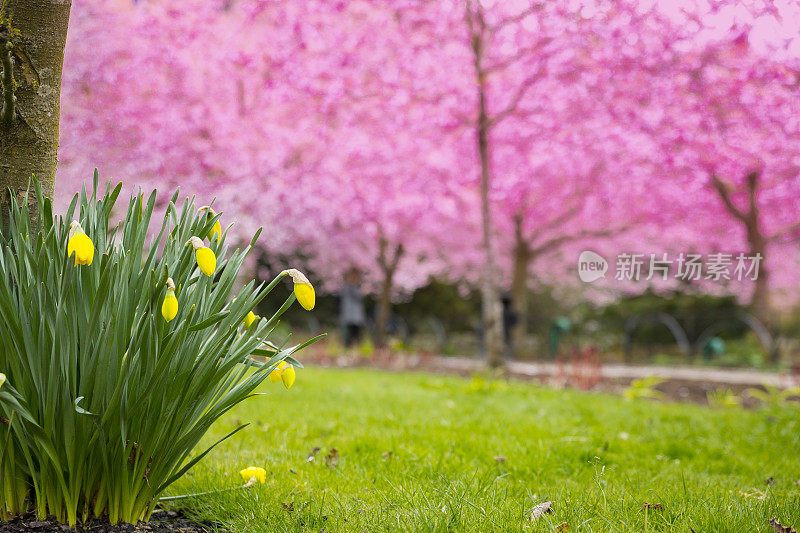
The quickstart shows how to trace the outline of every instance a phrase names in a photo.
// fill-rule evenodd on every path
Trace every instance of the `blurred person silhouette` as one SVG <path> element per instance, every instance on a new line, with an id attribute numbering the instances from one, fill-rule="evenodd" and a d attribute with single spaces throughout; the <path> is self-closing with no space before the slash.
<path id="1" fill-rule="evenodd" d="M 353 267 L 346 272 L 344 278 L 344 284 L 341 289 L 340 294 L 340 320 L 344 334 L 344 345 L 348 348 L 352 346 L 357 345 L 361 342 L 361 336 L 364 328 L 366 316 L 364 304 L 364 296 L 360 288 L 362 278 L 361 273 L 357 268 Z"/>
<path id="2" fill-rule="evenodd" d="M 512 330 L 517 324 L 519 320 L 518 316 L 513 306 L 512 297 L 509 292 L 504 292 L 501 297 L 503 316 L 504 344 L 505 348 L 505 358 L 513 358 L 514 348 L 512 341 Z"/>

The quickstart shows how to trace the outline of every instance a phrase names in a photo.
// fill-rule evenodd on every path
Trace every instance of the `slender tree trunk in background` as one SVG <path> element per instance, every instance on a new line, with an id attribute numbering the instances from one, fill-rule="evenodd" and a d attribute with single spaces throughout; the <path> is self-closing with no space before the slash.
<path id="1" fill-rule="evenodd" d="M 0 206 L 4 220 L 10 202 L 9 189 L 21 205 L 27 203 L 33 216 L 38 219 L 37 207 L 32 197 L 23 198 L 32 175 L 39 181 L 46 196 L 53 197 L 59 133 L 60 93 L 63 58 L 71 4 L 71 0 L 0 0 L 0 54 L 2 58 L 2 109 L 0 116 Z"/>
<path id="2" fill-rule="evenodd" d="M 754 288 L 751 298 L 751 308 L 753 315 L 767 327 L 771 332 L 775 325 L 775 318 L 771 307 L 768 282 L 769 277 L 769 273 L 763 260 L 760 265 L 757 279 L 754 282 Z M 759 253 L 762 258 L 766 258 L 766 239 L 760 229 L 758 216 L 756 210 L 756 214 L 746 223 L 746 231 L 749 248 L 749 254 L 753 256 Z"/>
<path id="3" fill-rule="evenodd" d="M 760 255 L 762 259 L 759 267 L 758 276 L 754 282 L 754 289 L 750 300 L 752 314 L 772 333 L 776 329 L 775 316 L 770 302 L 769 285 L 768 286 L 769 272 L 766 266 L 766 250 L 769 239 L 764 233 L 760 224 L 760 212 L 757 201 L 759 173 L 753 172 L 746 177 L 746 188 L 748 203 L 747 210 L 742 210 L 734 204 L 729 187 L 716 176 L 712 176 L 712 185 L 730 214 L 744 225 L 750 256 Z M 780 355 L 776 348 L 769 356 L 776 363 Z"/>
<path id="4" fill-rule="evenodd" d="M 484 260 L 484 268 L 482 274 L 481 287 L 484 339 L 487 356 L 487 362 L 491 368 L 503 367 L 503 335 L 502 306 L 497 282 L 498 278 L 493 240 L 493 232 L 489 194 L 491 176 L 488 131 L 488 117 L 486 113 L 485 85 L 481 79 L 479 94 L 479 124 L 477 130 L 478 147 L 481 165 L 480 187 L 482 232 L 482 248 Z"/>
<path id="5" fill-rule="evenodd" d="M 483 65 L 484 48 L 487 38 L 487 28 L 480 5 L 469 0 L 466 5 L 466 18 L 470 33 L 470 44 L 473 54 L 477 85 L 478 107 L 478 118 L 476 126 L 476 137 L 481 169 L 480 176 L 480 192 L 482 231 L 482 250 L 484 262 L 480 285 L 482 305 L 482 321 L 484 342 L 488 365 L 492 368 L 502 367 L 504 363 L 503 355 L 504 349 L 502 307 L 497 281 L 498 279 L 494 249 L 490 199 L 491 167 L 490 163 L 489 134 L 492 122 L 487 110 L 487 99 L 486 72 Z"/>
<path id="6" fill-rule="evenodd" d="M 391 254 L 389 252 L 389 242 L 381 235 L 379 243 L 379 256 L 378 261 L 384 278 L 378 301 L 378 311 L 376 319 L 376 344 L 379 346 L 385 346 L 388 332 L 388 324 L 391 314 L 391 298 L 393 287 L 393 280 L 399 261 L 403 254 L 403 247 L 401 244 L 394 247 Z"/>
<path id="7" fill-rule="evenodd" d="M 517 319 L 516 323 L 513 328 L 511 338 L 514 349 L 515 355 L 519 357 L 523 348 L 527 334 L 528 310 L 528 270 L 533 256 L 529 245 L 523 236 L 522 227 L 522 218 L 518 216 L 514 219 L 515 227 L 515 239 L 511 288 L 511 301 L 512 309 Z"/>

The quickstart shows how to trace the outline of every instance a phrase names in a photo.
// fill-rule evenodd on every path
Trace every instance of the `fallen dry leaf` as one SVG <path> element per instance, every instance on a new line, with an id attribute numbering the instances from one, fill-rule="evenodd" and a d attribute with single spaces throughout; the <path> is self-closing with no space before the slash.
<path id="1" fill-rule="evenodd" d="M 774 518 L 771 518 L 769 523 L 774 530 L 779 533 L 798 533 L 793 527 L 789 526 L 782 526 L 778 520 Z"/>
<path id="2" fill-rule="evenodd" d="M 339 454 L 337 448 L 331 448 L 327 454 L 324 459 L 326 465 L 330 467 L 334 467 L 338 464 L 339 460 Z"/>
<path id="3" fill-rule="evenodd" d="M 533 509 L 531 515 L 531 520 L 536 521 L 544 515 L 552 512 L 552 506 L 553 502 L 547 501 L 536 505 Z"/>

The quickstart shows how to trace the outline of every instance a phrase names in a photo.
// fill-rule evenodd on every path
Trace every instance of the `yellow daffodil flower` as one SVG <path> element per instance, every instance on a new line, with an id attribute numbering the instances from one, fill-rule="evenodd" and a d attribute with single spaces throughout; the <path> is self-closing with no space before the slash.
<path id="1" fill-rule="evenodd" d="M 252 324 L 257 321 L 260 317 L 256 314 L 251 311 L 245 316 L 243 323 L 244 323 L 245 329 L 249 329 Z"/>
<path id="2" fill-rule="evenodd" d="M 209 241 L 213 240 L 213 237 L 216 236 L 217 240 L 221 240 L 222 236 L 222 231 L 220 221 L 219 219 L 213 224 L 211 229 L 206 237 Z M 209 206 L 202 206 L 198 211 L 200 212 L 207 211 L 212 218 L 218 214 Z"/>
<path id="3" fill-rule="evenodd" d="M 240 474 L 245 481 L 248 482 L 254 478 L 263 485 L 266 481 L 266 470 L 259 467 L 255 467 L 251 466 L 244 469 L 240 471 Z"/>
<path id="4" fill-rule="evenodd" d="M 282 361 L 270 372 L 269 377 L 270 381 L 274 383 L 281 381 L 281 375 L 282 369 L 288 364 L 284 361 Z"/>
<path id="5" fill-rule="evenodd" d="M 298 301 L 303 308 L 308 311 L 312 310 L 315 305 L 315 292 L 313 287 L 304 274 L 295 269 L 283 270 L 282 274 L 290 276 L 294 282 L 294 293 Z"/>
<path id="6" fill-rule="evenodd" d="M 216 235 L 217 240 L 221 240 L 222 235 L 222 231 L 220 222 L 218 219 L 213 225 L 207 237 L 210 241 Z"/>
<path id="7" fill-rule="evenodd" d="M 281 379 L 286 389 L 290 389 L 293 384 L 294 384 L 296 376 L 295 370 L 291 364 L 287 364 L 283 369 L 281 373 Z"/>
<path id="8" fill-rule="evenodd" d="M 5 383 L 6 379 L 6 378 L 5 374 L 0 373 L 0 388 L 2 388 L 2 385 Z"/>
<path id="9" fill-rule="evenodd" d="M 74 254 L 75 258 L 75 266 L 79 265 L 91 265 L 93 258 L 95 249 L 92 241 L 85 233 L 82 227 L 77 221 L 73 221 L 70 226 L 68 245 L 68 258 Z"/>
<path id="10" fill-rule="evenodd" d="M 178 302 L 175 293 L 175 286 L 172 278 L 168 278 L 166 283 L 168 287 L 166 294 L 163 301 L 161 309 L 162 315 L 168 323 L 176 317 L 178 310 Z"/>
<path id="11" fill-rule="evenodd" d="M 198 266 L 203 273 L 209 277 L 213 276 L 216 269 L 216 257 L 214 253 L 210 248 L 206 247 L 201 239 L 195 236 L 193 236 L 187 243 L 186 245 L 192 245 L 195 250 L 196 259 Z"/>
<path id="12" fill-rule="evenodd" d="M 271 382 L 275 383 L 279 381 L 282 381 L 287 389 L 291 388 L 295 381 L 296 377 L 296 373 L 293 366 L 285 361 L 281 361 L 270 373 L 269 378 Z"/>

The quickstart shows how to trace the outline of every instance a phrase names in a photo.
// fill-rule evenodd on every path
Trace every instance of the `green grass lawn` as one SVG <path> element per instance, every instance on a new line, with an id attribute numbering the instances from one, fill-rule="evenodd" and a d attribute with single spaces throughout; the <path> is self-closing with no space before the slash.
<path id="1" fill-rule="evenodd" d="M 610 395 L 554 390 L 529 384 L 420 374 L 310 368 L 299 370 L 297 382 L 289 392 L 279 384 L 265 384 L 266 395 L 252 398 L 217 423 L 204 441 L 209 444 L 242 422 L 252 425 L 222 444 L 170 489 L 170 494 L 190 493 L 240 485 L 239 469 L 251 465 L 264 467 L 268 473 L 265 486 L 184 500 L 180 505 L 201 517 L 215 520 L 232 531 L 369 531 L 555 531 L 566 522 L 570 531 L 772 531 L 767 521 L 774 516 L 785 524 L 800 525 L 800 411 L 787 408 L 779 411 L 712 410 L 692 405 L 623 400 Z M 530 510 L 539 502 L 553 501 L 553 512 L 532 523 Z M 663 510 L 641 508 L 645 502 L 662 504 Z M 314 448 L 320 448 L 312 461 L 308 459 Z"/>

